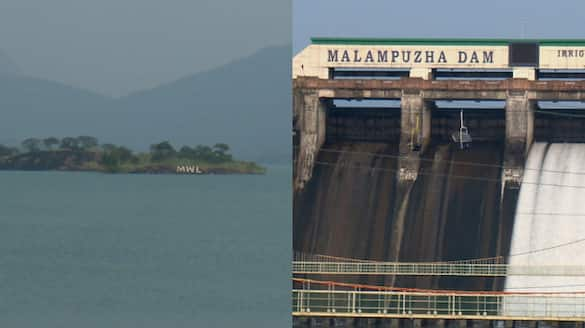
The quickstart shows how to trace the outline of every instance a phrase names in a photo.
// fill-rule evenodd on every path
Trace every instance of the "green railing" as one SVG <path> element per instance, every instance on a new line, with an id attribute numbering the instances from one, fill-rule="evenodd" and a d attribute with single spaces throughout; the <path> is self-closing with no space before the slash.
<path id="1" fill-rule="evenodd" d="M 519 293 L 514 294 L 502 293 L 459 293 L 437 292 L 404 292 L 382 291 L 338 290 L 319 290 L 293 289 L 292 311 L 294 316 L 367 317 L 426 318 L 452 318 L 488 319 L 497 320 L 501 319 L 520 320 L 560 320 L 585 321 L 585 294 Z"/>

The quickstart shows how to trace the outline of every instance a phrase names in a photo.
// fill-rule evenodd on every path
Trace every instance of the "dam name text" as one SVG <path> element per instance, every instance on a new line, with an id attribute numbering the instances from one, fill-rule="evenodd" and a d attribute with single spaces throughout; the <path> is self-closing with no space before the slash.
<path id="1" fill-rule="evenodd" d="M 494 50 L 478 51 L 469 51 L 461 50 L 453 52 L 451 51 L 447 52 L 442 50 L 359 50 L 349 50 L 327 49 L 327 62 L 332 63 L 397 63 L 401 64 L 418 63 L 453 63 L 462 64 L 472 63 L 494 64 Z"/>

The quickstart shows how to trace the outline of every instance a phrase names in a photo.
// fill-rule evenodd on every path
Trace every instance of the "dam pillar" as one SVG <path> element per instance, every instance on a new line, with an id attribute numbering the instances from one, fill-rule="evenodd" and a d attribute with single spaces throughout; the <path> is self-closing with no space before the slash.
<path id="1" fill-rule="evenodd" d="M 524 162 L 534 138 L 534 113 L 536 102 L 527 98 L 529 94 L 525 91 L 509 91 L 507 95 L 505 113 L 506 111 L 506 137 L 503 180 L 505 184 L 514 187 L 519 187 L 522 179 L 524 168 Z"/>
<path id="2" fill-rule="evenodd" d="M 428 147 L 431 137 L 431 113 L 432 103 L 424 100 L 419 90 L 403 90 L 401 100 L 401 128 L 399 152 L 400 156 L 399 181 L 415 181 L 418 173 L 420 154 Z"/>
<path id="3" fill-rule="evenodd" d="M 329 99 L 320 99 L 317 90 L 301 90 L 297 89 L 294 93 L 293 98 L 293 118 L 294 124 L 293 129 L 298 141 L 298 149 L 295 149 L 295 158 L 296 162 L 294 166 L 295 174 L 294 188 L 298 190 L 303 188 L 306 183 L 311 179 L 314 165 L 318 153 L 326 138 L 326 123 L 327 109 L 333 101 Z"/>

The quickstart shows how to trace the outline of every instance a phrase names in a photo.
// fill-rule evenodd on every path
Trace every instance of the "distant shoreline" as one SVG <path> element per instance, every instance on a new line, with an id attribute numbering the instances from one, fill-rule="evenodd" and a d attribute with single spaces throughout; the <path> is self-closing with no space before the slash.
<path id="1" fill-rule="evenodd" d="M 0 171 L 47 171 L 70 172 L 94 172 L 110 174 L 122 173 L 133 174 L 172 174 L 176 175 L 247 174 L 260 175 L 266 173 L 266 168 L 250 162 L 235 161 L 223 163 L 203 163 L 183 162 L 177 159 L 171 159 L 161 163 L 127 163 L 117 166 L 108 166 L 97 160 L 98 154 L 91 152 L 47 151 L 43 151 L 31 154 L 25 154 L 7 158 L 0 159 Z"/>
<path id="2" fill-rule="evenodd" d="M 140 171 L 142 170 L 132 171 L 119 171 L 113 172 L 104 170 L 82 169 L 20 169 L 16 168 L 12 169 L 8 168 L 0 168 L 0 172 L 64 172 L 87 173 L 97 173 L 113 175 L 119 174 L 140 175 L 166 175 L 189 176 L 221 175 L 265 175 L 267 170 L 260 172 L 242 172 L 234 170 L 214 169 L 199 173 L 182 173 L 169 170 L 162 170 L 158 171 L 154 170 Z"/>
<path id="3" fill-rule="evenodd" d="M 265 174 L 267 169 L 255 163 L 235 160 L 229 152 L 229 146 L 225 144 L 217 144 L 212 147 L 200 145 L 193 147 L 183 146 L 178 151 L 167 141 L 152 145 L 149 153 L 134 153 L 128 148 L 111 144 L 98 145 L 97 139 L 87 136 L 81 136 L 74 138 L 68 137 L 60 140 L 51 137 L 43 140 L 42 145 L 40 139 L 30 138 L 22 142 L 22 148 L 0 146 L 0 171 L 28 171 L 93 172 L 106 173 L 196 175 L 217 174 Z M 59 143 L 59 148 L 54 147 Z"/>

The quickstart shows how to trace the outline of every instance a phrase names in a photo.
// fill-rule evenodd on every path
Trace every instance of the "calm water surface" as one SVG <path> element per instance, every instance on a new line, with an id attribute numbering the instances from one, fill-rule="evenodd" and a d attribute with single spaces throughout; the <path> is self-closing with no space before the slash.
<path id="1" fill-rule="evenodd" d="M 0 172 L 0 327 L 290 327 L 289 259 L 291 246 L 291 169 L 286 167 L 271 167 L 267 176 L 225 176 L 109 175 L 89 173 L 25 172 Z"/>

